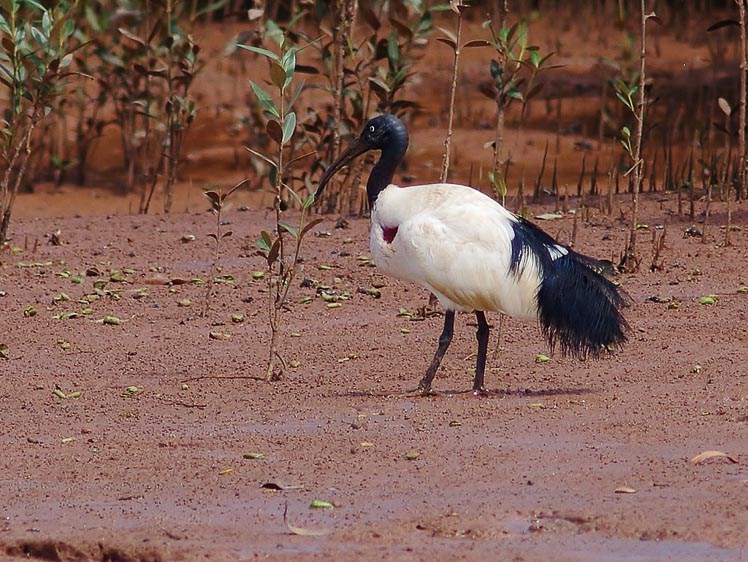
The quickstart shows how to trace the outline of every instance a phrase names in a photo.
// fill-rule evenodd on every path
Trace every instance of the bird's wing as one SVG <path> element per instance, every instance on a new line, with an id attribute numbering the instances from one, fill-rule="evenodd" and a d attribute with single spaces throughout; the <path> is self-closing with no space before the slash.
<path id="1" fill-rule="evenodd" d="M 511 264 L 514 215 L 487 196 L 469 187 L 444 184 L 426 186 L 416 186 L 398 190 L 401 196 L 392 213 L 401 214 L 397 236 L 392 245 L 395 258 L 391 263 L 397 270 L 389 273 L 424 285 L 438 296 L 446 307 L 461 310 L 501 310 L 515 316 L 536 318 L 537 276 L 533 276 L 533 265 L 529 264 L 521 275 L 512 274 Z M 398 220 L 393 216 L 389 220 Z"/>

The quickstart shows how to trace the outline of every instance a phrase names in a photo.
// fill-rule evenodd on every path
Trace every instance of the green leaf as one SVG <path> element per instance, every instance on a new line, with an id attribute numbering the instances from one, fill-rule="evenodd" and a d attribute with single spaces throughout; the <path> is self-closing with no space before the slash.
<path id="1" fill-rule="evenodd" d="M 279 47 L 283 45 L 284 40 L 285 36 L 283 30 L 272 20 L 268 19 L 265 23 L 266 30 L 265 33 L 266 37 L 272 38 L 279 46 Z"/>
<path id="2" fill-rule="evenodd" d="M 0 31 L 2 31 L 9 35 L 11 35 L 11 31 L 9 26 L 6 20 L 2 14 L 1 12 L 0 14 Z"/>
<path id="3" fill-rule="evenodd" d="M 241 44 L 237 44 L 237 47 L 254 52 L 279 63 L 280 59 L 277 54 L 269 50 L 263 48 L 257 47 L 250 45 Z"/>
<path id="4" fill-rule="evenodd" d="M 120 34 L 134 42 L 144 47 L 146 46 L 146 42 L 141 38 L 124 28 L 119 28 L 118 30 Z"/>
<path id="5" fill-rule="evenodd" d="M 261 231 L 261 237 L 255 241 L 257 247 L 266 254 L 270 251 L 272 245 L 272 241 L 270 235 L 267 231 Z"/>
<path id="6" fill-rule="evenodd" d="M 315 199 L 314 193 L 310 193 L 307 197 L 302 206 L 303 209 L 308 209 L 314 203 Z"/>
<path id="7" fill-rule="evenodd" d="M 533 67 L 538 68 L 542 62 L 542 58 L 536 50 L 532 50 L 529 54 L 529 58 L 528 56 L 530 62 Z"/>
<path id="8" fill-rule="evenodd" d="M 23 0 L 23 3 L 27 5 L 31 6 L 41 11 L 46 12 L 46 8 L 35 0 Z M 16 6 L 21 3 L 16 1 L 18 0 L 16 0 L 13 2 Z"/>
<path id="9" fill-rule="evenodd" d="M 628 97 L 625 96 L 619 92 L 615 92 L 617 97 L 627 108 L 633 112 L 635 112 L 635 111 L 632 100 Z"/>
<path id="10" fill-rule="evenodd" d="M 38 44 L 44 48 L 46 48 L 48 44 L 48 38 L 41 30 L 36 27 L 31 27 L 31 34 L 34 39 Z"/>
<path id="11" fill-rule="evenodd" d="M 333 509 L 334 505 L 331 503 L 326 501 L 320 500 L 313 500 L 310 504 L 311 509 L 312 508 L 319 509 Z"/>
<path id="12" fill-rule="evenodd" d="M 296 66 L 296 49 L 292 48 L 285 52 L 281 60 L 282 65 L 286 75 L 286 80 L 283 87 L 285 88 L 289 86 L 293 78 L 294 73 Z"/>
<path id="13" fill-rule="evenodd" d="M 522 102 L 523 98 L 522 92 L 515 88 L 511 88 L 506 92 L 506 96 L 509 98 L 516 99 Z"/>
<path id="14" fill-rule="evenodd" d="M 294 238 L 298 239 L 298 233 L 297 229 L 290 225 L 284 222 L 278 222 L 278 226 L 284 230 L 290 233 Z"/>
<path id="15" fill-rule="evenodd" d="M 384 93 L 388 93 L 390 92 L 390 88 L 385 83 L 378 79 L 377 78 L 369 77 L 369 81 L 376 86 L 381 89 Z"/>
<path id="16" fill-rule="evenodd" d="M 261 87 L 252 81 L 250 81 L 250 85 L 253 91 L 260 102 L 274 117 L 280 119 L 280 114 L 268 93 L 264 91 Z"/>
<path id="17" fill-rule="evenodd" d="M 53 23 L 51 18 L 49 12 L 45 10 L 43 14 L 41 22 L 43 31 L 46 37 L 49 37 L 52 27 Z"/>
<path id="18" fill-rule="evenodd" d="M 295 130 L 297 121 L 295 112 L 290 112 L 292 113 L 287 114 L 284 121 L 283 126 L 282 142 L 280 143 L 283 145 L 288 142 L 291 138 Z"/>
<path id="19" fill-rule="evenodd" d="M 72 36 L 75 31 L 75 22 L 71 19 L 65 21 L 63 25 L 63 39 L 67 39 Z"/>
<path id="20" fill-rule="evenodd" d="M 388 37 L 387 46 L 387 56 L 389 64 L 391 69 L 396 69 L 399 65 L 401 59 L 401 55 L 400 48 L 397 41 L 397 37 L 394 32 L 391 32 Z"/>

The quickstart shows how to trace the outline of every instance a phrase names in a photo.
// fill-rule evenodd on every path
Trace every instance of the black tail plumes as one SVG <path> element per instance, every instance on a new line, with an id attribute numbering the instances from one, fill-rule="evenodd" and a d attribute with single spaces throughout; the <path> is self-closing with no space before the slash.
<path id="1" fill-rule="evenodd" d="M 515 235 L 512 245 L 512 268 L 518 273 L 527 259 L 535 259 L 542 275 L 537 295 L 538 313 L 542 331 L 552 349 L 558 345 L 563 353 L 584 358 L 590 355 L 595 356 L 606 349 L 617 347 L 624 343 L 629 326 L 620 311 L 631 299 L 613 283 L 595 270 L 599 262 L 564 247 L 565 254 L 559 250 L 559 246 L 549 235 L 533 224 L 519 217 L 514 227 Z"/>
<path id="2" fill-rule="evenodd" d="M 627 297 L 615 284 L 592 269 L 587 258 L 571 251 L 566 255 L 552 261 L 544 273 L 537 296 L 540 321 L 543 333 L 552 347 L 558 345 L 563 353 L 583 357 L 595 355 L 608 348 L 620 346 L 626 339 L 627 324 L 621 313 L 621 308 L 627 304 Z"/>

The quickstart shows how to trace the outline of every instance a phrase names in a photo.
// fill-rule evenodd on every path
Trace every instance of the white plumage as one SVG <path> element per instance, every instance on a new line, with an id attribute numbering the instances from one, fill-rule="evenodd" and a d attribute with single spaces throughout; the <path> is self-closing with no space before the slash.
<path id="1" fill-rule="evenodd" d="M 468 186 L 444 183 L 400 187 L 390 184 L 396 169 L 402 160 L 408 145 L 407 131 L 401 121 L 392 115 L 386 114 L 370 119 L 362 134 L 327 170 L 319 182 L 318 195 L 334 173 L 355 157 L 369 150 L 381 150 L 381 157 L 372 170 L 367 183 L 367 194 L 371 211 L 370 246 L 374 262 L 382 271 L 400 279 L 419 284 L 432 292 L 446 309 L 444 326 L 435 355 L 419 385 L 421 392 L 430 392 L 432 380 L 452 339 L 455 311 L 474 311 L 476 315 L 478 347 L 473 388 L 476 393 L 485 393 L 483 383 L 489 332 L 484 311 L 500 311 L 512 316 L 538 322 L 552 348 L 557 342 L 564 352 L 584 357 L 624 342 L 627 325 L 620 312 L 627 297 L 595 270 L 596 261 L 559 244 L 535 225 L 510 212 L 488 196 Z"/>
<path id="2" fill-rule="evenodd" d="M 446 309 L 461 311 L 501 311 L 509 315 L 529 320 L 538 320 L 537 299 L 538 264 L 531 260 L 518 276 L 510 272 L 511 245 L 516 233 L 510 226 L 516 222 L 516 216 L 489 197 L 473 188 L 456 184 L 428 184 L 404 187 L 390 185 L 380 193 L 371 212 L 370 248 L 375 263 L 382 271 L 398 278 L 420 284 L 430 290 Z M 391 243 L 384 240 L 383 227 L 397 228 L 397 233 Z M 556 257 L 567 254 L 565 248 L 558 246 L 549 252 L 549 256 Z"/>

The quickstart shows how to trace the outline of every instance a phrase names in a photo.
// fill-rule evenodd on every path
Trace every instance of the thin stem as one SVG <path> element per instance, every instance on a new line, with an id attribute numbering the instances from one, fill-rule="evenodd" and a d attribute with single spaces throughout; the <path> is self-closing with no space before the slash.
<path id="1" fill-rule="evenodd" d="M 444 183 L 447 179 L 450 161 L 451 142 L 453 133 L 454 110 L 456 93 L 459 60 L 461 49 L 460 44 L 461 40 L 462 18 L 462 11 L 458 6 L 457 11 L 457 22 L 456 37 L 452 75 L 449 110 L 447 135 L 444 142 L 444 151 L 440 181 Z"/>
<path id="2" fill-rule="evenodd" d="M 638 269 L 637 247 L 637 237 L 639 210 L 639 197 L 642 174 L 643 162 L 641 155 L 645 110 L 645 76 L 646 54 L 646 23 L 649 16 L 645 11 L 645 0 L 641 0 L 640 4 L 641 12 L 640 51 L 640 66 L 638 90 L 638 96 L 635 115 L 636 123 L 634 140 L 633 165 L 632 214 L 628 248 L 626 252 L 626 267 L 633 272 Z"/>

